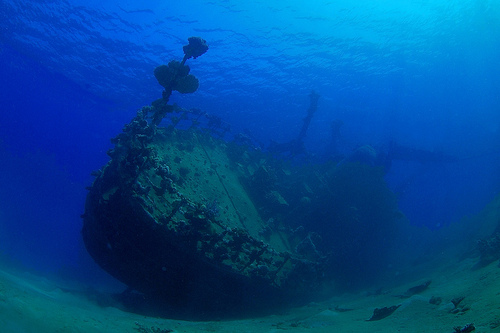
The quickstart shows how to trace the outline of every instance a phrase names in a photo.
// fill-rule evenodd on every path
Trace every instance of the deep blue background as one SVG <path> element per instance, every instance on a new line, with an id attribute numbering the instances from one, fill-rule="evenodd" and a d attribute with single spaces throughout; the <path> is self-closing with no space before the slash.
<path id="1" fill-rule="evenodd" d="M 106 152 L 111 146 L 110 141 L 134 115 L 137 109 L 160 96 L 161 91 L 152 74 L 155 66 L 182 57 L 182 47 L 190 35 L 201 36 L 211 45 L 207 54 L 187 62 L 201 83 L 198 91 L 191 95 L 174 95 L 172 100 L 186 107 L 199 107 L 228 121 L 235 132 L 248 129 L 265 146 L 271 141 L 285 142 L 298 134 L 308 106 L 308 95 L 313 88 L 321 97 L 306 140 L 307 149 L 319 156 L 326 153 L 330 121 L 337 119 L 344 121 L 339 149 L 346 154 L 366 143 L 384 150 L 391 140 L 415 148 L 442 152 L 459 157 L 459 162 L 438 165 L 396 161 L 386 179 L 399 196 L 401 209 L 413 223 L 435 229 L 450 223 L 459 223 L 461 217 L 476 213 L 498 193 L 500 182 L 500 5 L 493 1 L 358 1 L 340 1 L 333 3 L 325 1 L 262 1 L 190 1 L 164 4 L 155 1 L 101 4 L 90 1 L 3 1 L 0 5 L 0 102 L 0 251 L 36 269 L 51 271 L 81 269 L 90 264 L 79 235 L 86 190 L 92 179 L 90 172 L 101 167 L 108 159 Z"/>

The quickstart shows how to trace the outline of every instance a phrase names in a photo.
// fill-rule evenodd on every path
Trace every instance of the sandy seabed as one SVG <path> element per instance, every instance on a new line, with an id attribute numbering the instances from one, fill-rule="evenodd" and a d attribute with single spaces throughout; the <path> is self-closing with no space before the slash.
<path id="1" fill-rule="evenodd" d="M 8 269 L 0 270 L 0 333 L 21 332 L 51 333 L 58 332 L 140 332 L 144 333 L 169 332 L 281 332 L 285 331 L 302 332 L 454 332 L 454 328 L 474 323 L 477 332 L 500 332 L 500 269 L 497 262 L 479 269 L 473 269 L 478 259 L 466 259 L 461 261 L 444 261 L 438 266 L 416 280 L 372 295 L 367 293 L 347 294 L 326 301 L 288 310 L 284 313 L 259 318 L 224 321 L 201 321 L 196 322 L 149 317 L 125 312 L 113 307 L 101 307 L 81 293 L 68 291 L 59 283 L 43 277 Z M 367 321 L 373 314 L 375 308 L 389 307 L 394 305 L 401 305 L 392 315 L 377 321 Z M 432 280 L 431 285 L 423 292 L 407 298 L 397 297 L 412 287 L 426 281 Z M 441 304 L 436 305 L 429 302 L 432 296 L 442 298 Z M 464 297 L 456 310 L 451 300 Z"/>

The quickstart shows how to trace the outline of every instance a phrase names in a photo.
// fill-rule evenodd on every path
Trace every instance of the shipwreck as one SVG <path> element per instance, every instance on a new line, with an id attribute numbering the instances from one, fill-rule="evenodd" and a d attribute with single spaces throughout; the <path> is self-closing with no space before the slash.
<path id="1" fill-rule="evenodd" d="M 226 313 L 239 314 L 254 310 L 274 309 L 280 306 L 302 303 L 330 295 L 336 285 L 349 281 L 365 271 L 378 267 L 383 256 L 379 243 L 387 241 L 396 219 L 397 211 L 394 197 L 384 184 L 382 170 L 358 162 L 338 163 L 334 161 L 313 165 L 290 163 L 290 156 L 283 157 L 283 150 L 293 155 L 303 151 L 302 142 L 320 96 L 311 93 L 311 106 L 298 139 L 277 149 L 258 150 L 247 135 L 237 134 L 228 139 L 228 128 L 220 118 L 208 115 L 197 109 L 188 110 L 168 103 L 172 92 L 193 93 L 199 87 L 198 79 L 190 73 L 186 60 L 199 57 L 207 51 L 208 45 L 200 37 L 191 37 L 184 49 L 184 58 L 156 68 L 153 74 L 164 88 L 162 97 L 138 111 L 137 115 L 113 141 L 115 147 L 108 152 L 111 160 L 98 171 L 87 196 L 82 233 L 87 250 L 98 264 L 110 274 L 157 304 L 193 313 Z"/>

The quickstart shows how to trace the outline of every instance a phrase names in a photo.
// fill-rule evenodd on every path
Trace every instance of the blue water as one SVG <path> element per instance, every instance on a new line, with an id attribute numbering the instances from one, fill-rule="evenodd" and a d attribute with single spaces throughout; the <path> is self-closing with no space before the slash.
<path id="1" fill-rule="evenodd" d="M 392 141 L 404 146 L 451 155 L 458 159 L 452 163 L 420 163 L 413 161 L 395 161 L 385 178 L 399 197 L 399 207 L 412 224 L 437 229 L 476 213 L 500 192 L 500 3 L 494 0 L 302 1 L 127 1 L 19 1 L 3 0 L 0 4 L 0 250 L 5 256 L 36 270 L 82 275 L 98 269 L 86 253 L 80 236 L 81 218 L 87 187 L 92 183 L 91 171 L 98 169 L 108 161 L 106 151 L 112 147 L 109 139 L 117 135 L 139 108 L 160 97 L 162 89 L 153 76 L 154 68 L 173 59 L 182 60 L 182 47 L 190 36 L 202 36 L 211 47 L 206 54 L 188 62 L 192 72 L 200 81 L 200 88 L 193 94 L 174 94 L 170 100 L 184 107 L 198 107 L 229 122 L 234 132 L 247 131 L 266 147 L 271 141 L 286 142 L 297 136 L 309 104 L 309 93 L 314 89 L 321 97 L 305 140 L 306 148 L 320 159 L 326 157 L 331 121 L 340 120 L 344 123 L 338 148 L 345 156 L 359 146 L 369 144 L 383 151 Z"/>

